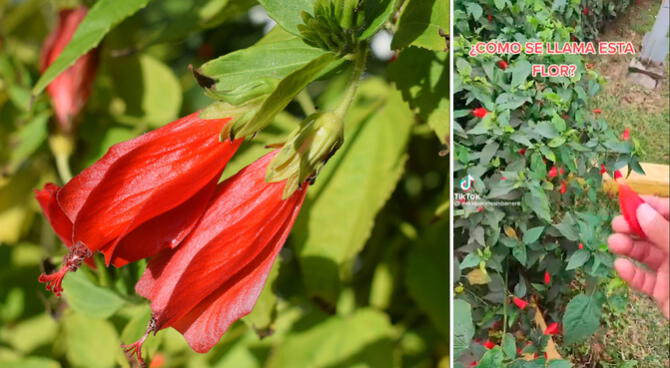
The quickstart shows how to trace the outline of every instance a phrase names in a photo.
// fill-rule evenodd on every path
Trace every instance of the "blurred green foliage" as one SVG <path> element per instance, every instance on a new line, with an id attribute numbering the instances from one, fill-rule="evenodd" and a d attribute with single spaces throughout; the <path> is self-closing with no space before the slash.
<path id="1" fill-rule="evenodd" d="M 444 149 L 433 128 L 444 142 L 448 126 L 447 55 L 440 49 L 423 48 L 425 27 L 403 32 L 403 46 L 414 45 L 399 53 L 419 54 L 416 60 L 431 67 L 424 84 L 401 78 L 412 63 L 399 64 L 387 79 L 388 62 L 373 58 L 346 120 L 345 145 L 330 161 L 313 186 L 291 237 L 284 248 L 254 311 L 231 328 L 208 354 L 194 354 L 175 330 L 164 330 L 149 339 L 144 349 L 155 367 L 448 367 L 449 301 L 448 215 L 444 211 L 448 190 L 448 156 L 438 154 Z M 0 367 L 99 367 L 130 366 L 119 345 L 132 342 L 142 335 L 150 314 L 148 303 L 132 291 L 145 266 L 144 261 L 118 269 L 84 268 L 65 277 L 63 298 L 57 300 L 36 281 L 39 273 L 51 270 L 65 251 L 33 200 L 33 190 L 48 182 L 60 183 L 47 140 L 54 128 L 49 101 L 43 93 L 31 99 L 31 91 L 39 77 L 38 61 L 41 44 L 54 23 L 56 6 L 77 1 L 0 1 Z M 157 0 L 113 28 L 100 43 L 101 62 L 93 93 L 80 120 L 71 166 L 75 174 L 102 156 L 110 146 L 211 104 L 188 68 L 251 45 L 263 36 L 263 23 L 257 21 L 258 8 L 248 0 L 204 0 L 192 2 Z M 259 157 L 267 144 L 278 142 L 306 116 L 297 102 L 290 102 L 255 139 L 245 144 L 224 172 L 225 178 Z M 318 108 L 331 108 L 339 102 L 347 72 L 337 67 L 306 89 Z M 375 2 L 380 15 L 368 23 L 393 31 L 397 26 L 381 20 L 397 2 Z M 448 19 L 441 20 L 448 30 Z"/>

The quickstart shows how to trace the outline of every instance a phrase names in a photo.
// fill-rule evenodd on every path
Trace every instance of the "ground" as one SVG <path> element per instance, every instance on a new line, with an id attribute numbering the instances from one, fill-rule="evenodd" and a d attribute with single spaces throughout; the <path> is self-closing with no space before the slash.
<path id="1" fill-rule="evenodd" d="M 614 131 L 621 132 L 626 128 L 630 128 L 632 136 L 638 139 L 644 151 L 641 156 L 643 161 L 666 164 L 670 163 L 670 111 L 668 102 L 670 97 L 667 78 L 655 89 L 649 90 L 628 81 L 626 77 L 628 64 L 634 55 L 593 56 L 590 61 L 594 64 L 594 69 L 606 77 L 608 81 L 603 90 L 593 101 L 593 107 L 602 109 L 604 117 Z M 661 2 L 657 0 L 639 0 L 628 8 L 626 12 L 607 25 L 600 37 L 601 41 L 632 41 L 638 53 L 644 34 L 652 28 Z"/>

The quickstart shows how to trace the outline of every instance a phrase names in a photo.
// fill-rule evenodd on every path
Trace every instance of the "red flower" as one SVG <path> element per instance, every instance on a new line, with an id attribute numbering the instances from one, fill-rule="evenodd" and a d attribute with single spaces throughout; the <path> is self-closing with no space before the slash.
<path id="1" fill-rule="evenodd" d="M 507 69 L 508 65 L 509 64 L 505 61 L 503 60 L 499 60 L 497 64 L 499 68 L 503 70 Z"/>
<path id="2" fill-rule="evenodd" d="M 483 118 L 489 113 L 485 108 L 479 107 L 481 108 L 476 108 L 471 111 L 472 115 L 479 118 Z"/>
<path id="3" fill-rule="evenodd" d="M 47 282 L 47 288 L 59 295 L 61 291 L 60 283 L 67 272 L 76 270 L 83 259 L 98 251 L 104 254 L 107 263 L 119 267 L 128 263 L 157 254 L 161 250 L 177 246 L 188 234 L 202 214 L 228 161 L 240 145 L 241 140 L 220 142 L 218 138 L 220 132 L 229 119 L 202 120 L 194 113 L 134 139 L 114 145 L 101 159 L 75 177 L 61 188 L 50 183 L 35 194 L 45 215 L 60 238 L 71 250 L 61 270 L 53 274 L 40 276 L 40 282 Z"/>
<path id="4" fill-rule="evenodd" d="M 477 208 L 477 212 L 481 212 L 485 210 L 486 209 L 482 206 L 481 206 Z"/>
<path id="5" fill-rule="evenodd" d="M 621 173 L 617 170 L 614 174 L 615 180 L 618 186 L 620 209 L 624 218 L 629 225 L 634 234 L 641 238 L 646 238 L 646 235 L 640 225 L 637 218 L 637 208 L 645 202 L 636 192 L 627 185 Z"/>
<path id="6" fill-rule="evenodd" d="M 584 250 L 584 247 L 582 243 L 579 243 L 578 245 L 578 249 L 582 250 L 583 248 Z"/>
<path id="7" fill-rule="evenodd" d="M 544 334 L 547 335 L 551 335 L 558 334 L 560 331 L 560 324 L 556 322 L 554 322 L 547 326 L 548 327 L 544 330 Z"/>
<path id="8" fill-rule="evenodd" d="M 624 141 L 628 141 L 630 138 L 630 130 L 629 128 L 625 128 L 623 132 L 622 131 L 621 139 Z"/>
<path id="9" fill-rule="evenodd" d="M 218 341 L 231 324 L 251 311 L 261 291 L 273 263 L 288 235 L 302 205 L 307 187 L 305 183 L 286 200 L 281 200 L 285 182 L 267 183 L 265 179 L 267 166 L 275 155 L 276 151 L 261 158 L 232 177 L 219 184 L 213 197 L 201 220 L 179 247 L 167 250 L 151 259 L 144 274 L 136 286 L 137 293 L 151 300 L 152 319 L 146 334 L 172 326 L 182 333 L 193 350 L 202 353 L 209 351 Z M 145 337 L 126 347 L 140 358 L 140 349 Z"/>
<path id="10" fill-rule="evenodd" d="M 522 148 L 518 150 L 518 153 L 521 155 L 525 155 L 525 154 L 527 150 L 526 148 Z"/>
<path id="11" fill-rule="evenodd" d="M 556 166 L 552 166 L 548 172 L 548 177 L 549 179 L 553 179 L 554 177 L 558 176 L 558 169 Z"/>
<path id="12" fill-rule="evenodd" d="M 487 18 L 489 22 L 492 22 L 493 18 L 493 16 L 489 14 L 488 16 L 487 14 Z"/>
<path id="13" fill-rule="evenodd" d="M 478 361 L 474 361 L 472 362 L 471 362 L 469 366 L 472 367 L 476 367 L 478 365 Z"/>
<path id="14" fill-rule="evenodd" d="M 582 12 L 583 12 L 584 15 L 588 15 L 589 13 L 589 8 L 587 7 L 585 7 Z"/>
<path id="15" fill-rule="evenodd" d="M 606 166 L 603 164 L 601 164 L 600 170 L 600 174 L 602 175 L 606 173 L 607 171 Z"/>
<path id="16" fill-rule="evenodd" d="M 516 297 L 514 297 L 513 302 L 519 309 L 525 309 L 527 306 L 528 304 L 529 303 L 524 300 L 520 298 Z"/>
<path id="17" fill-rule="evenodd" d="M 559 170 L 559 174 L 562 175 L 566 174 L 565 173 L 565 169 L 561 167 Z"/>
<path id="18" fill-rule="evenodd" d="M 547 272 L 545 270 L 544 278 L 544 282 L 547 286 L 548 285 L 551 283 L 551 275 Z"/>
<path id="19" fill-rule="evenodd" d="M 597 109 L 593 109 L 592 112 L 595 114 L 600 114 L 602 113 L 602 109 L 598 108 Z"/>
<path id="20" fill-rule="evenodd" d="M 567 191 L 567 183 L 566 181 L 562 181 L 560 185 L 560 189 L 559 191 L 562 195 L 566 193 Z"/>
<path id="21" fill-rule="evenodd" d="M 90 95 L 98 63 L 97 56 L 97 50 L 94 49 L 81 57 L 70 67 L 53 80 L 45 89 L 51 98 L 57 121 L 61 130 L 69 133 L 73 128 L 74 120 L 79 114 Z M 56 60 L 70 40 L 81 22 L 87 13 L 87 9 L 84 5 L 74 9 L 61 10 L 55 29 L 49 35 L 43 45 L 40 61 L 41 71 L 43 72 Z"/>
<path id="22" fill-rule="evenodd" d="M 502 176 L 500 180 L 503 181 L 509 180 L 508 179 L 508 178 L 504 176 Z"/>
<path id="23" fill-rule="evenodd" d="M 488 349 L 491 349 L 496 346 L 494 343 L 489 340 L 488 340 L 484 342 L 483 346 Z"/>

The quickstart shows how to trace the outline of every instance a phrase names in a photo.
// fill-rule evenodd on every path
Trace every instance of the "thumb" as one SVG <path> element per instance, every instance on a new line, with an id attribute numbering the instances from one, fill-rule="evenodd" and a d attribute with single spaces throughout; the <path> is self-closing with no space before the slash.
<path id="1" fill-rule="evenodd" d="M 638 207 L 636 212 L 638 221 L 645 234 L 647 235 L 649 241 L 667 253 L 670 253 L 670 223 L 648 204 L 644 203 Z"/>

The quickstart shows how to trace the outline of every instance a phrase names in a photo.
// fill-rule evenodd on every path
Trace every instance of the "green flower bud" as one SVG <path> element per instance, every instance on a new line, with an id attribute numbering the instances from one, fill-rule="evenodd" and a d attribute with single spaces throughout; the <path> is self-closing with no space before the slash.
<path id="1" fill-rule="evenodd" d="M 324 165 L 343 143 L 343 123 L 341 118 L 333 112 L 314 113 L 303 121 L 300 126 L 293 131 L 279 153 L 271 162 L 266 173 L 266 181 L 273 182 L 286 181 L 283 197 L 287 198 L 305 182 L 313 183 L 318 173 Z"/>

